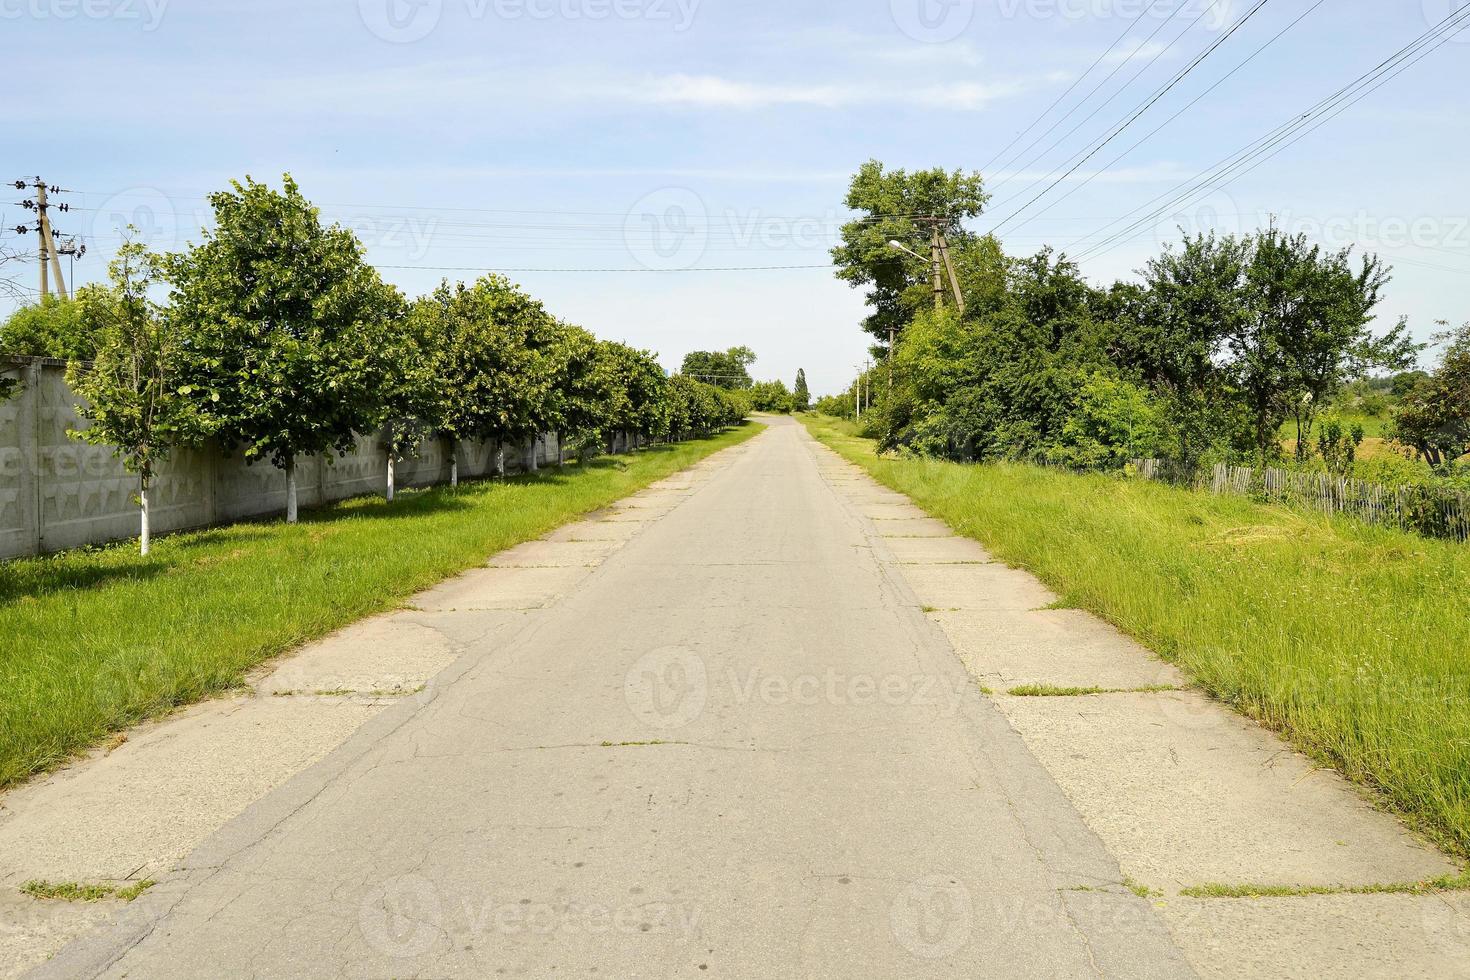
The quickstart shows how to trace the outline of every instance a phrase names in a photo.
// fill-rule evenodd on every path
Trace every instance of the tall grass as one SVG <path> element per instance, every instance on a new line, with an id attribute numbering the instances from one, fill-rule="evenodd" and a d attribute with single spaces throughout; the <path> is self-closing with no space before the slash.
<path id="1" fill-rule="evenodd" d="M 983 541 L 997 557 L 1032 571 L 1069 602 L 1106 618 L 1185 670 L 1223 701 L 1277 729 L 1302 749 L 1369 787 L 1454 852 L 1470 855 L 1470 546 L 1150 482 L 1070 474 L 1018 465 L 967 466 L 928 460 L 880 458 L 847 422 L 808 417 L 807 424 L 818 438 L 964 535 Z"/>
<path id="2" fill-rule="evenodd" d="M 654 448 L 528 477 L 401 493 L 393 504 L 366 497 L 303 513 L 300 524 L 250 523 L 160 538 L 148 558 L 137 556 L 135 543 L 75 551 L 51 557 L 0 562 L 0 788 L 52 766 L 121 728 L 240 683 L 245 671 L 273 655 L 372 613 L 396 606 L 403 598 L 463 569 L 485 562 L 490 555 L 612 502 L 717 451 L 755 435 L 760 426 L 748 425 L 711 439 Z"/>

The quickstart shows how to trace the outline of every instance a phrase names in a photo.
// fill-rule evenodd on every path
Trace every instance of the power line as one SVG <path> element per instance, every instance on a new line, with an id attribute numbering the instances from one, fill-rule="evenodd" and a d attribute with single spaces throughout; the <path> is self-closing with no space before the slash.
<path id="1" fill-rule="evenodd" d="M 1038 212 L 1026 218 L 1017 228 L 1041 219 L 1050 210 L 1120 162 L 1243 69 L 1295 27 L 1304 19 L 1323 5 L 1327 0 L 1317 0 L 1314 4 L 1278 32 L 1229 72 L 1216 81 L 1154 129 L 1078 183 Z"/>
<path id="2" fill-rule="evenodd" d="M 1111 133 L 1070 168 L 1029 201 L 992 228 L 990 233 L 994 234 L 1025 210 L 1038 201 L 1116 138 L 1161 99 L 1259 12 L 1271 0 L 1259 0 L 1253 8 L 1193 61 L 1178 73 Z"/>
<path id="3" fill-rule="evenodd" d="M 1071 85 L 1005 146 L 981 167 L 982 174 L 988 172 L 993 164 L 997 161 L 1048 115 L 1080 85 L 1083 80 L 1105 60 L 1132 31 L 1136 25 L 1152 12 L 1153 7 L 1157 5 L 1157 1 L 1139 14 L 1135 20 L 1129 22 L 1125 29 L 1109 47 L 1103 51 L 1087 69 L 1073 81 Z M 1127 61 L 1126 57 L 1115 70 L 1114 75 Z"/>
<path id="4" fill-rule="evenodd" d="M 1470 4 L 1466 4 L 1372 69 L 1255 141 L 1134 210 L 1134 215 L 1167 198 L 1166 203 L 1104 239 L 1083 249 L 1075 256 L 1078 261 L 1101 254 L 1172 207 L 1179 206 L 1202 191 L 1219 189 L 1251 171 L 1352 106 L 1438 49 L 1470 22 Z M 1069 245 L 1069 250 L 1104 232 L 1119 222 L 1115 221 Z M 1254 159 L 1248 170 L 1238 169 Z"/>
<path id="5" fill-rule="evenodd" d="M 1133 59 L 1131 55 L 1124 59 L 1082 99 L 1022 150 L 1007 160 L 1002 166 L 1007 167 L 1026 154 L 1084 106 Z M 1176 43 L 1199 19 L 1199 17 L 1159 51 L 1119 89 L 1119 95 Z M 1088 119 L 1084 119 L 1063 136 L 1021 167 L 1021 171 L 1034 164 L 1077 131 Z M 1178 11 L 1174 11 L 1164 18 L 1151 34 L 1141 42 L 1136 51 L 1143 51 L 1174 17 Z M 1151 12 L 1162 0 L 1154 0 L 1143 16 Z M 1008 177 L 996 184 L 996 191 L 1014 177 Z M 1215 0 L 1205 12 L 1206 13 L 1221 1 Z"/>
<path id="6" fill-rule="evenodd" d="M 570 268 L 552 268 L 460 266 L 406 265 L 377 265 L 382 269 L 411 269 L 435 271 L 492 273 L 520 273 L 537 272 L 560 273 L 673 273 L 732 272 L 831 269 L 832 263 L 816 264 L 718 267 L 662 268 L 638 267 Z"/>

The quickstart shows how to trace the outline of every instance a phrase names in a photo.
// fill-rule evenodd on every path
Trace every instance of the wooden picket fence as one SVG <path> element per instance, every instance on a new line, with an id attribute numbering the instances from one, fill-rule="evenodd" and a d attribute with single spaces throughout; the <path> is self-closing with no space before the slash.
<path id="1" fill-rule="evenodd" d="M 1294 471 L 1276 467 L 1258 468 L 1217 464 L 1209 468 L 1187 468 L 1168 460 L 1140 459 L 1131 461 L 1133 475 L 1222 494 L 1248 496 L 1269 502 L 1305 507 L 1331 514 L 1339 514 L 1371 524 L 1415 532 L 1430 537 L 1470 541 L 1470 505 L 1466 492 L 1425 486 L 1390 487 L 1320 472 Z"/>

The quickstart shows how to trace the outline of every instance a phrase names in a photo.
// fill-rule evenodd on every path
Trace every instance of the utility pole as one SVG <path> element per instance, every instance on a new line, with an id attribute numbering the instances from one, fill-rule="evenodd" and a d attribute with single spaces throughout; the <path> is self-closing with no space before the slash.
<path id="1" fill-rule="evenodd" d="M 74 240 L 58 246 L 50 215 L 51 208 L 64 213 L 70 210 L 70 204 L 51 205 L 48 200 L 48 193 L 63 193 L 61 187 L 49 186 L 38 176 L 30 185 L 24 180 L 14 181 L 16 190 L 34 189 L 36 195 L 34 199 L 21 202 L 21 206 L 38 214 L 35 229 L 22 225 L 15 229 L 18 234 L 25 234 L 32 230 L 37 232 L 39 240 L 38 246 L 40 301 L 44 302 L 51 294 L 50 278 L 54 275 L 57 295 L 64 300 L 69 297 L 60 261 L 61 255 L 65 254 L 75 258 L 85 254 L 85 245 L 78 246 Z"/>
<path id="2" fill-rule="evenodd" d="M 934 217 L 929 219 L 931 226 L 931 255 L 933 302 L 936 311 L 942 310 L 943 302 L 943 290 L 941 270 L 941 236 L 939 219 Z"/>

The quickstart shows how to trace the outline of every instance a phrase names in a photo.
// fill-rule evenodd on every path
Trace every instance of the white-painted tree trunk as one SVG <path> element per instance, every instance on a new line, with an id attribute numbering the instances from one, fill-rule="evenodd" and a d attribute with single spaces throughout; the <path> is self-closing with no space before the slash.
<path id="1" fill-rule="evenodd" d="M 532 437 L 529 441 L 526 450 L 524 460 L 524 470 L 528 473 L 537 473 L 539 466 L 539 457 L 540 441 L 539 437 Z"/>
<path id="2" fill-rule="evenodd" d="M 494 459 L 494 472 L 497 477 L 501 478 L 505 478 L 505 456 L 503 443 L 497 441 L 496 446 L 496 451 Z"/>
<path id="3" fill-rule="evenodd" d="M 386 487 L 385 496 L 386 502 L 391 502 L 395 499 L 396 483 L 396 471 L 394 453 L 390 450 L 387 455 Z"/>
<path id="4" fill-rule="evenodd" d="M 149 554 L 151 545 L 150 536 L 150 511 L 149 496 L 150 482 L 147 473 L 140 475 L 140 490 L 139 494 L 140 510 L 140 554 L 144 556 Z"/>
<path id="5" fill-rule="evenodd" d="M 458 464 L 457 453 L 455 448 L 452 444 L 451 449 L 450 472 L 450 484 L 451 488 L 457 488 L 459 480 L 458 477 Z"/>
<path id="6" fill-rule="evenodd" d="M 288 462 L 285 469 L 286 473 L 286 523 L 296 523 L 298 519 L 298 502 L 296 472 L 296 464 L 293 456 Z"/>

